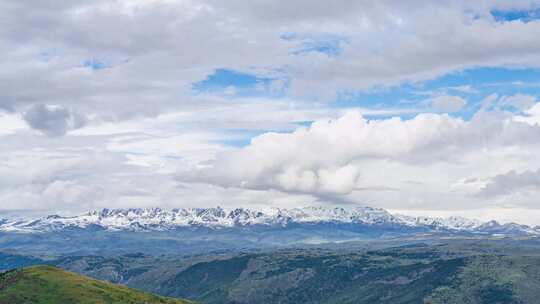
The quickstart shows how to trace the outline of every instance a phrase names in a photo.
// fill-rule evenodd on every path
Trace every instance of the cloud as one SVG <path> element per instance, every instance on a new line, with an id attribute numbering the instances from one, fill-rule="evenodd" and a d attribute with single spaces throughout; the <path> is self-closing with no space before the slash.
<path id="1" fill-rule="evenodd" d="M 497 199 L 474 195 L 489 178 L 512 171 L 523 172 L 540 168 L 538 130 L 540 124 L 539 103 L 531 104 L 536 87 L 520 84 L 521 96 L 514 85 L 493 88 L 467 76 L 470 68 L 499 67 L 488 72 L 530 77 L 529 70 L 540 66 L 540 20 L 497 20 L 490 12 L 534 9 L 536 1 L 459 1 L 453 2 L 335 1 L 330 8 L 324 1 L 299 0 L 294 2 L 189 0 L 183 1 L 52 1 L 0 1 L 0 50 L 3 60 L 0 75 L 0 199 L 9 208 L 50 208 L 80 210 L 109 206 L 191 206 L 223 204 L 295 205 L 315 202 L 354 202 L 382 207 L 444 210 L 449 209 L 483 208 Z M 402 105 L 400 96 L 382 94 L 389 99 L 374 104 L 370 94 L 403 84 L 408 88 L 435 92 L 429 108 L 421 103 Z M 490 94 L 480 112 L 459 119 L 443 113 L 475 108 L 478 96 Z M 343 93 L 361 97 L 345 107 L 363 105 L 359 112 L 347 112 L 337 100 Z M 244 90 L 239 75 L 256 80 Z M 535 207 L 529 200 L 515 200 L 524 208 Z M 197 90 L 197 84 L 206 83 L 211 90 Z M 299 122 L 313 122 L 310 127 L 299 127 Z M 229 71 L 219 83 L 219 72 Z M 458 183 L 469 180 L 482 181 L 477 183 Z M 435 114 L 416 114 L 434 110 Z"/>
<path id="2" fill-rule="evenodd" d="M 34 129 L 38 130 L 47 135 L 52 136 L 59 136 L 64 135 L 67 131 L 81 128 L 86 123 L 86 119 L 82 115 L 72 112 L 67 109 L 62 107 L 38 104 L 29 108 L 23 115 L 24 120 L 28 123 L 28 125 Z"/>
<path id="3" fill-rule="evenodd" d="M 531 190 L 537 194 L 540 192 L 540 169 L 536 170 L 528 170 L 521 172 L 517 172 L 513 170 L 506 173 L 497 175 L 491 178 L 481 190 L 478 194 L 487 197 L 495 197 L 515 194 L 524 191 Z"/>
<path id="4" fill-rule="evenodd" d="M 366 120 L 358 111 L 352 111 L 335 120 L 317 120 L 308 128 L 301 128 L 291 133 L 267 133 L 252 139 L 251 144 L 244 148 L 221 154 L 205 168 L 188 172 L 182 172 L 178 178 L 182 181 L 203 182 L 232 187 L 242 187 L 250 189 L 275 189 L 283 191 L 317 194 L 326 193 L 348 194 L 358 189 L 385 186 L 394 187 L 381 181 L 369 180 L 378 163 L 382 165 L 389 162 L 415 167 L 417 172 L 438 163 L 446 164 L 450 167 L 455 167 L 454 163 L 462 163 L 474 167 L 470 159 L 483 154 L 485 150 L 496 151 L 510 147 L 518 147 L 530 152 L 537 148 L 540 141 L 540 127 L 515 120 L 509 113 L 497 112 L 479 112 L 469 122 L 443 114 L 420 114 L 408 121 L 397 118 L 377 120 Z M 405 175 L 403 179 L 411 179 Z"/>
<path id="5" fill-rule="evenodd" d="M 23 119 L 19 115 L 12 113 L 1 113 L 0 111 L 0 136 L 11 134 L 24 129 L 27 128 L 26 124 Z"/>
<path id="6" fill-rule="evenodd" d="M 435 97 L 431 101 L 431 106 L 435 111 L 442 112 L 456 112 L 462 109 L 466 105 L 466 101 L 462 98 L 458 96 L 443 95 Z"/>
<path id="7" fill-rule="evenodd" d="M 531 95 L 520 94 L 516 94 L 514 95 L 506 96 L 502 96 L 500 99 L 500 105 L 503 106 L 509 106 L 514 108 L 520 111 L 525 111 L 529 109 L 535 105 L 538 101 L 536 97 Z"/>
<path id="8" fill-rule="evenodd" d="M 94 203 L 101 200 L 104 195 L 104 190 L 102 186 L 96 185 L 87 185 L 81 184 L 77 181 L 55 180 L 45 186 L 41 194 L 41 195 L 45 201 L 53 201 L 57 204 L 62 205 L 87 205 L 90 203 Z"/>
<path id="9" fill-rule="evenodd" d="M 538 66 L 540 62 L 540 44 L 536 38 L 540 25 L 540 21 L 496 22 L 489 12 L 494 8 L 509 9 L 497 1 L 448 3 L 417 1 L 397 5 L 391 1 L 363 1 L 353 4 L 348 1 L 338 1 L 330 11 L 326 5 L 309 1 L 281 4 L 266 2 L 247 4 L 242 1 L 210 1 L 117 1 L 113 3 L 106 1 L 30 4 L 21 1 L 1 3 L 0 18 L 6 23 L 0 32 L 0 47 L 4 61 L 0 77 L 0 108 L 21 112 L 35 104 L 55 104 L 105 121 L 131 119 L 135 117 L 154 117 L 159 114 L 189 109 L 205 101 L 193 96 L 192 86 L 220 69 L 229 69 L 288 84 L 282 90 L 285 97 L 326 101 L 334 99 L 339 92 L 364 90 L 420 81 L 457 71 L 480 67 Z M 534 7 L 533 0 L 508 6 L 513 9 L 525 9 Z M 41 18 L 21 17 L 30 9 Z M 296 33 L 293 39 L 282 39 L 291 33 Z M 123 28 L 122 32 L 110 31 L 109 28 Z"/>
<path id="10" fill-rule="evenodd" d="M 538 116 L 534 113 L 530 113 L 530 111 L 535 111 L 534 108 L 538 107 L 539 101 L 536 96 L 525 94 L 517 93 L 513 95 L 504 95 L 500 96 L 496 93 L 493 93 L 483 98 L 481 102 L 480 101 L 481 109 L 486 110 L 510 110 L 520 112 L 527 115 L 532 116 Z"/>
<path id="11" fill-rule="evenodd" d="M 460 85 L 462 86 L 458 86 L 450 87 L 449 89 L 464 93 L 471 94 L 476 94 L 480 92 L 472 86 L 470 85 Z"/>
<path id="12" fill-rule="evenodd" d="M 178 166 L 190 161 L 189 157 L 196 157 L 206 153 L 206 146 L 195 148 L 201 138 L 194 138 L 191 142 L 187 139 L 180 142 L 175 139 L 169 143 L 170 152 L 165 155 L 155 152 L 156 141 L 147 141 L 149 136 L 141 138 L 123 136 L 65 136 L 52 139 L 30 132 L 3 137 L 0 143 L 0 211 L 15 210 L 18 216 L 22 216 L 20 209 L 33 210 L 42 215 L 47 215 L 55 212 L 76 214 L 89 210 L 108 207 L 122 208 L 159 206 L 165 208 L 211 206 L 229 206 L 264 205 L 289 206 L 298 202 L 308 205 L 316 201 L 308 195 L 293 195 L 272 191 L 252 191 L 244 189 L 226 189 L 206 184 L 180 184 L 172 178 L 171 172 Z M 128 147 L 122 145 L 137 144 L 138 153 L 132 154 L 121 150 Z M 143 159 L 131 160 L 128 155 L 152 157 L 157 161 Z M 173 152 L 175 145 L 180 145 L 190 152 L 181 149 L 177 154 Z M 157 142 L 165 142 L 165 138 L 158 138 Z M 115 145 L 107 148 L 108 141 Z"/>
<path id="13" fill-rule="evenodd" d="M 480 105 L 482 110 L 489 110 L 494 108 L 499 98 L 499 95 L 495 93 L 493 93 L 485 97 L 481 100 Z"/>
<path id="14" fill-rule="evenodd" d="M 534 125 L 535 124 L 540 126 L 540 102 L 537 102 L 536 104 L 526 110 L 523 111 L 522 115 L 518 116 L 517 117 L 518 120 L 529 123 Z"/>

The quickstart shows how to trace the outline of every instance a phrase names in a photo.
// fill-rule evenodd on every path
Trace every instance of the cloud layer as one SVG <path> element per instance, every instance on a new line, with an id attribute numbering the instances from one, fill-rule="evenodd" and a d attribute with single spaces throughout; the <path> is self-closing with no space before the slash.
<path id="1" fill-rule="evenodd" d="M 503 13 L 538 10 L 538 1 L 406 1 L 334 1 L 331 6 L 322 1 L 240 1 L 99 0 L 93 1 L 0 1 L 0 50 L 2 57 L 0 81 L 0 209 L 72 212 L 101 207 L 235 205 L 364 204 L 388 208 L 444 212 L 495 208 L 536 209 L 540 163 L 540 77 L 540 20 L 532 18 L 509 20 Z"/>
<path id="2" fill-rule="evenodd" d="M 327 6 L 305 1 L 283 4 L 263 1 L 258 3 L 201 1 L 107 1 L 56 3 L 46 2 L 29 6 L 23 2 L 5 2 L 0 5 L 0 17 L 5 25 L 0 32 L 0 46 L 4 61 L 1 72 L 0 108 L 22 112 L 35 103 L 60 106 L 71 109 L 97 120 L 124 119 L 136 116 L 153 116 L 167 111 L 192 108 L 198 104 L 190 93 L 192 84 L 203 79 L 217 69 L 226 68 L 266 77 L 282 88 L 287 96 L 315 100 L 329 100 L 341 92 L 429 79 L 447 73 L 480 66 L 518 66 L 539 67 L 540 42 L 536 37 L 540 29 L 540 21 L 523 22 L 519 20 L 504 22 L 495 19 L 490 12 L 494 9 L 506 10 L 535 8 L 534 1 L 506 3 L 478 1 L 448 4 L 419 1 L 407 2 L 406 7 L 391 1 L 363 1 L 355 4 L 340 0 L 330 11 Z M 462 102 L 435 100 L 435 106 L 456 110 Z"/>

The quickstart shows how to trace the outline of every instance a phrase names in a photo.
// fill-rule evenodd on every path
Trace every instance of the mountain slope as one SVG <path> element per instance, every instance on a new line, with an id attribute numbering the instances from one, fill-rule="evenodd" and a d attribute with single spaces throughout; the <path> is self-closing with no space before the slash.
<path id="1" fill-rule="evenodd" d="M 62 303 L 67 304 L 71 303 L 84 304 L 113 303 L 117 304 L 140 303 L 186 304 L 191 302 L 156 296 L 126 287 L 92 279 L 72 273 L 50 266 L 35 266 L 27 268 L 15 270 L 0 274 L 0 304 L 29 303 L 35 304 Z"/>
<path id="2" fill-rule="evenodd" d="M 134 253 L 120 256 L 72 256 L 48 261 L 52 265 L 98 279 L 118 283 L 149 292 L 166 296 L 191 299 L 204 304 L 297 303 L 329 304 L 360 303 L 428 303 L 432 304 L 485 303 L 503 303 L 536 304 L 540 294 L 540 240 L 464 240 L 450 239 L 443 242 L 406 244 L 388 247 L 370 248 L 330 246 L 310 249 L 292 248 L 273 251 L 233 252 L 188 256 L 149 256 Z"/>
<path id="3" fill-rule="evenodd" d="M 504 256 L 479 252 L 462 256 L 457 252 L 451 253 L 449 247 L 412 246 L 364 253 L 323 252 L 295 250 L 258 255 L 245 255 L 197 263 L 181 271 L 160 285 L 155 291 L 171 296 L 188 297 L 207 304 L 238 304 L 261 303 L 366 304 L 376 303 L 397 304 L 427 303 L 434 304 L 482 303 L 517 304 L 537 303 L 540 295 L 540 258 L 520 255 Z"/>

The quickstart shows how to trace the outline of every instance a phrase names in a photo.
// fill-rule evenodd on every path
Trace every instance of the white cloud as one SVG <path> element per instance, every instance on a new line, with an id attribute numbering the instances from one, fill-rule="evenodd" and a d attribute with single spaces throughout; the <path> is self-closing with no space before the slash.
<path id="1" fill-rule="evenodd" d="M 180 173 L 178 179 L 185 182 L 203 182 L 222 186 L 264 190 L 271 189 L 293 193 L 306 193 L 321 197 L 329 195 L 340 195 L 350 201 L 367 201 L 393 208 L 406 206 L 417 208 L 471 208 L 489 204 L 488 200 L 478 199 L 477 194 L 488 177 L 516 168 L 540 167 L 540 158 L 536 152 L 540 147 L 540 127 L 517 120 L 515 116 L 504 112 L 479 112 L 469 122 L 443 114 L 420 114 L 408 121 L 395 118 L 379 120 L 366 120 L 360 113 L 352 111 L 335 120 L 320 120 L 313 123 L 310 128 L 302 128 L 290 133 L 267 133 L 252 139 L 251 144 L 244 148 L 220 154 L 205 168 Z M 419 183 L 405 183 L 416 179 Z M 475 205 L 465 206 L 473 201 Z M 460 202 L 449 203 L 455 199 Z"/>
<path id="2" fill-rule="evenodd" d="M 51 201 L 61 206 L 74 204 L 79 205 L 86 205 L 90 202 L 100 201 L 103 195 L 103 188 L 95 185 L 83 185 L 73 181 L 55 180 L 44 188 L 41 194 L 43 200 L 47 201 Z"/>
<path id="3" fill-rule="evenodd" d="M 462 85 L 460 86 L 450 87 L 450 89 L 460 92 L 465 93 L 472 94 L 476 94 L 480 92 L 473 87 L 474 86 L 468 85 Z"/>
<path id="4" fill-rule="evenodd" d="M 522 111 L 526 111 L 537 104 L 538 101 L 536 97 L 534 96 L 522 94 L 516 94 L 514 95 L 506 96 L 502 96 L 500 99 L 500 105 L 505 106 L 510 106 L 518 110 Z"/>
<path id="5" fill-rule="evenodd" d="M 480 103 L 481 107 L 482 110 L 486 110 L 493 109 L 496 105 L 496 104 L 499 99 L 499 98 L 498 94 L 494 93 L 491 94 L 483 98 Z"/>
<path id="6" fill-rule="evenodd" d="M 19 116 L 21 115 L 4 113 L 0 112 L 0 136 L 7 135 L 11 134 L 17 131 L 23 130 L 27 128 L 27 126 L 23 119 Z"/>
<path id="7" fill-rule="evenodd" d="M 442 112 L 456 112 L 462 109 L 466 105 L 466 101 L 462 98 L 458 96 L 443 95 L 435 97 L 431 100 L 431 106 L 435 111 Z"/>

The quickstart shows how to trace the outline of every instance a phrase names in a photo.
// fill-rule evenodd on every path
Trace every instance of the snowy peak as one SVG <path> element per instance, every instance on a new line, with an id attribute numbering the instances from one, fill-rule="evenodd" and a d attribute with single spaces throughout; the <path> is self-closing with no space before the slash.
<path id="1" fill-rule="evenodd" d="M 239 208 L 228 210 L 218 207 L 214 208 L 165 209 L 154 208 L 106 209 L 91 211 L 81 215 L 72 217 L 65 217 L 53 215 L 29 221 L 20 221 L 0 220 L 0 231 L 9 232 L 25 232 L 29 233 L 57 231 L 68 229 L 95 229 L 117 231 L 166 231 L 187 228 L 203 227 L 213 229 L 248 227 L 261 227 L 286 228 L 292 225 L 311 225 L 324 224 L 345 225 L 352 228 L 373 227 L 395 231 L 418 232 L 473 233 L 493 235 L 540 235 L 540 229 L 514 223 L 506 224 L 500 224 L 494 221 L 484 223 L 460 217 L 438 218 L 405 216 L 391 213 L 383 209 L 368 207 L 359 207 L 355 209 L 319 207 L 311 207 L 287 209 L 273 208 L 262 210 Z"/>
<path id="2" fill-rule="evenodd" d="M 447 218 L 429 217 L 415 217 L 403 215 L 397 215 L 402 221 L 412 226 L 422 226 L 429 227 L 436 230 L 463 230 L 465 231 L 470 230 L 474 230 L 482 226 L 482 222 L 461 217 L 453 216 Z"/>

